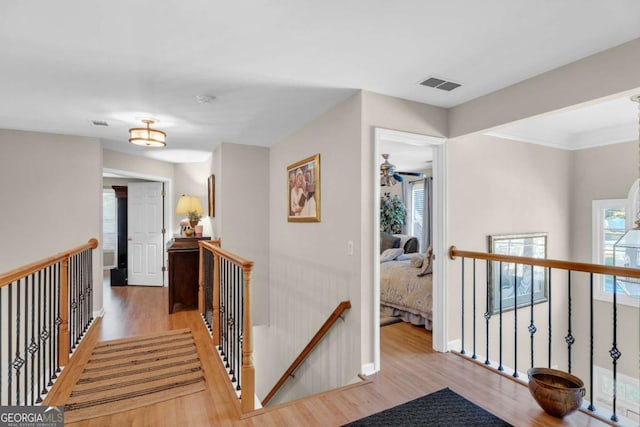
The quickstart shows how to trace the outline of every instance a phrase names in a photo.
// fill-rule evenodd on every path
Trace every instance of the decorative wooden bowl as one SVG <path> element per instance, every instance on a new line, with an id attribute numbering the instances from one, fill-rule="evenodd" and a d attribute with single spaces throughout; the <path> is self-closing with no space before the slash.
<path id="1" fill-rule="evenodd" d="M 584 382 L 577 377 L 566 372 L 554 369 L 542 368 L 532 368 L 527 371 L 529 379 L 528 387 L 531 394 L 544 411 L 555 417 L 561 418 L 570 413 L 576 410 L 581 406 L 585 391 Z"/>

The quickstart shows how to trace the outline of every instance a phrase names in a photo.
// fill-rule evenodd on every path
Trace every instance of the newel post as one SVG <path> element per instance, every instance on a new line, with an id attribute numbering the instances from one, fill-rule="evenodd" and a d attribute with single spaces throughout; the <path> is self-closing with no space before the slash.
<path id="1" fill-rule="evenodd" d="M 202 245 L 199 245 L 199 264 L 198 285 L 199 283 L 198 290 L 198 307 L 199 313 L 204 313 L 204 253 L 204 249 Z"/>
<path id="2" fill-rule="evenodd" d="M 242 381 L 241 388 L 242 392 L 241 403 L 241 409 L 244 414 L 254 410 L 255 390 L 255 369 L 253 363 L 252 321 L 251 320 L 251 303 L 250 282 L 252 262 L 251 264 L 243 266 L 244 276 L 244 284 L 243 295 L 244 299 L 243 314 L 242 349 Z"/>
<path id="3" fill-rule="evenodd" d="M 59 306 L 59 315 L 61 320 L 59 334 L 58 352 L 60 366 L 66 366 L 69 360 L 70 344 L 70 337 L 68 321 L 68 272 L 69 256 L 65 256 L 61 262 L 60 281 Z"/>

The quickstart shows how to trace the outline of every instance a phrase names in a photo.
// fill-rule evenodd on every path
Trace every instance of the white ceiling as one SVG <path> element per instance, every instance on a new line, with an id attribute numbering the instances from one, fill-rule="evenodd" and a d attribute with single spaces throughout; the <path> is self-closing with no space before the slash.
<path id="1" fill-rule="evenodd" d="M 487 132 L 485 134 L 516 140 L 572 150 L 617 143 L 638 139 L 638 103 L 631 100 L 629 96 L 623 97 L 584 106 L 578 106 L 567 110 L 532 118 Z"/>
<path id="2" fill-rule="evenodd" d="M 620 0 L 615 2 L 575 0 L 485 0 L 479 3 L 467 0 L 407 0 L 400 2 L 365 0 L 304 2 L 296 0 L 226 2 L 209 0 L 122 1 L 94 2 L 83 0 L 0 1 L 0 128 L 31 130 L 102 138 L 107 148 L 174 161 L 201 159 L 221 142 L 270 146 L 358 90 L 362 89 L 449 108 L 603 50 L 640 37 L 640 1 Z M 127 143 L 127 130 L 147 116 L 159 119 L 158 128 L 167 131 L 167 149 L 145 149 Z M 463 84 L 451 93 L 416 84 L 432 75 Z M 211 104 L 199 104 L 194 97 L 205 94 L 217 96 Z M 109 127 L 94 127 L 89 120 L 107 120 Z"/>

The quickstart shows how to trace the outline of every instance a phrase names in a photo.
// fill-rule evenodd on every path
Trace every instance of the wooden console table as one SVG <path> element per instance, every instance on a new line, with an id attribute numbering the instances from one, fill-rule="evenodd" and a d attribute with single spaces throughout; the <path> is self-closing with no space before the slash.
<path id="1" fill-rule="evenodd" d="M 198 304 L 199 254 L 198 240 L 210 240 L 210 237 L 193 237 L 175 236 L 169 243 L 167 247 L 168 259 L 169 303 L 169 313 L 173 313 L 175 304 L 181 304 L 184 306 L 197 308 Z"/>

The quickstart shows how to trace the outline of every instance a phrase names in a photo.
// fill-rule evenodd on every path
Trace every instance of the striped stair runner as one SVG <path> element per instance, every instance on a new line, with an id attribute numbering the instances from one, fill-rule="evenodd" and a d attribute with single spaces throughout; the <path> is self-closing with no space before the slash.
<path id="1" fill-rule="evenodd" d="M 87 364 L 80 377 L 76 383 L 64 408 L 65 416 L 65 423 L 102 416 L 129 410 L 205 390 L 205 381 L 190 328 L 137 337 L 97 343 Z"/>

